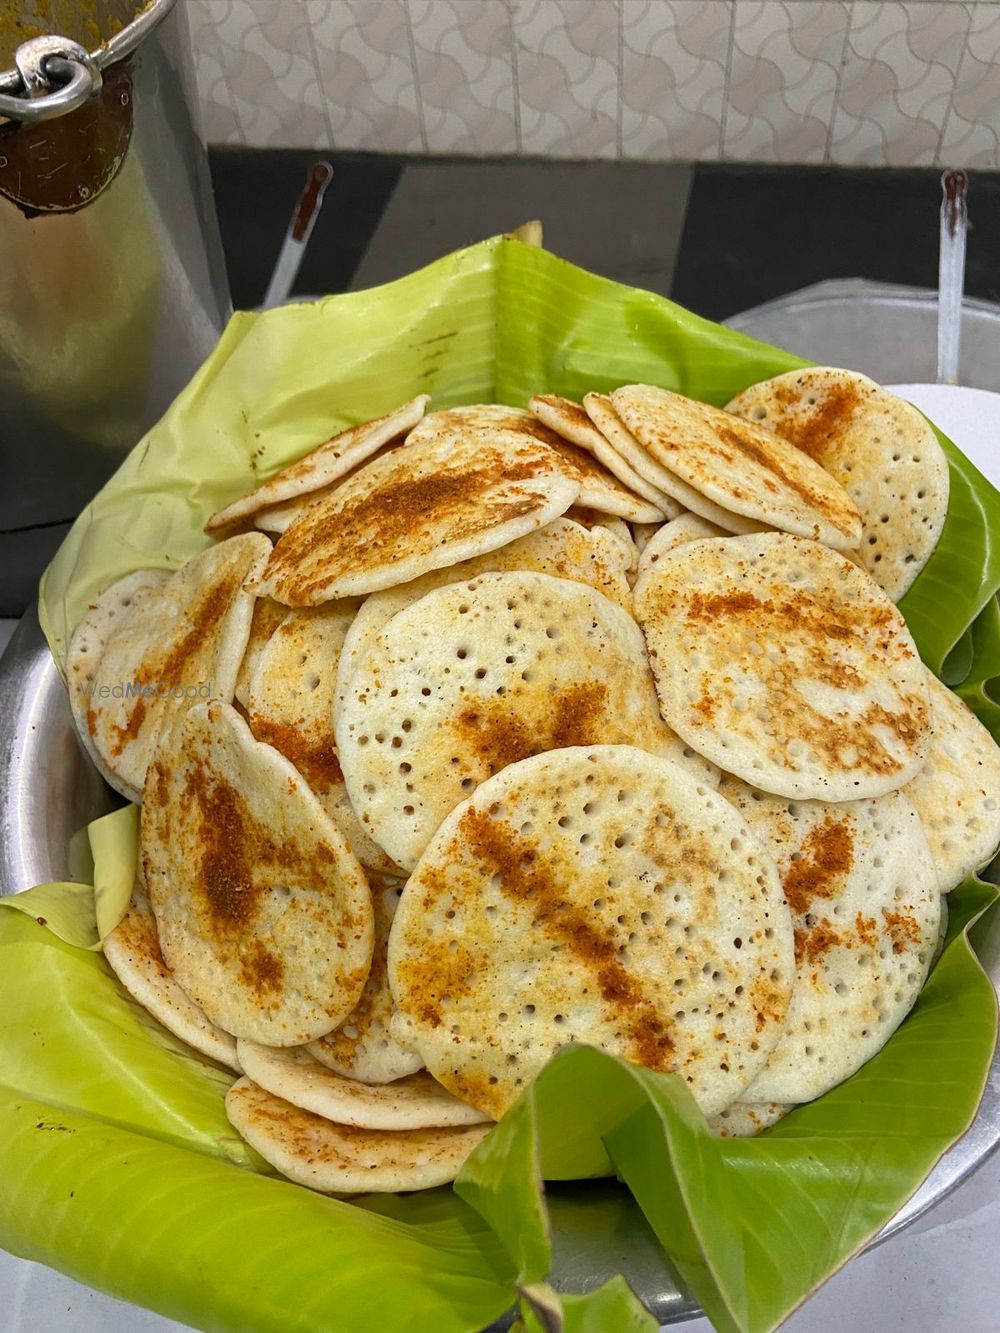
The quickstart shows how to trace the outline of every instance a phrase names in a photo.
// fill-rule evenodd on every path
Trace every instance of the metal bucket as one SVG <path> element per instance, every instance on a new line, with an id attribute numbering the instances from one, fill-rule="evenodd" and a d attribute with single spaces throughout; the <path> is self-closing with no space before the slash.
<path id="1" fill-rule="evenodd" d="M 861 371 L 881 383 L 932 383 L 936 377 L 937 293 L 931 290 L 851 279 L 818 283 L 725 319 L 725 325 L 824 365 L 841 366 Z M 990 302 L 966 298 L 963 303 L 959 381 L 963 386 L 1000 391 L 1000 306 Z"/>
<path id="2" fill-rule="evenodd" d="M 0 0 L 0 615 L 18 615 L 33 597 L 38 575 L 73 519 L 148 427 L 159 417 L 213 347 L 231 309 L 204 148 L 193 125 L 194 89 L 184 4 L 155 0 L 144 6 L 125 0 Z"/>

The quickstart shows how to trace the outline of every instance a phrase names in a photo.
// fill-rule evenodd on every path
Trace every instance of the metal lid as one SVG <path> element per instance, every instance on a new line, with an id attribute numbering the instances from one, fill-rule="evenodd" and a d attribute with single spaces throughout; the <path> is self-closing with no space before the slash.
<path id="1" fill-rule="evenodd" d="M 103 69 L 130 55 L 173 7 L 175 0 L 148 0 L 147 4 L 116 32 L 89 51 L 78 41 L 56 35 L 32 37 L 18 45 L 14 55 L 14 69 L 0 73 L 0 117 L 25 123 L 35 123 L 63 115 L 79 107 L 101 88 Z M 87 13 L 78 5 L 78 22 L 82 19 L 81 36 L 85 32 L 101 33 L 93 13 Z M 111 27 L 116 17 L 112 8 L 105 4 L 105 18 Z M 124 7 L 127 14 L 135 10 L 134 2 Z"/>

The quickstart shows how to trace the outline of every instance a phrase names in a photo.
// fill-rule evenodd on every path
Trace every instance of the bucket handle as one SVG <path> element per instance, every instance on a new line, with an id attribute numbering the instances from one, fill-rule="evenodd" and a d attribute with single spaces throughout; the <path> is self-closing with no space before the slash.
<path id="1" fill-rule="evenodd" d="M 15 57 L 17 91 L 9 86 L 13 80 L 0 84 L 0 116 L 26 123 L 37 123 L 58 117 L 76 109 L 99 91 L 102 85 L 101 71 L 95 59 L 80 44 L 59 36 L 42 36 L 30 40 L 18 46 Z"/>

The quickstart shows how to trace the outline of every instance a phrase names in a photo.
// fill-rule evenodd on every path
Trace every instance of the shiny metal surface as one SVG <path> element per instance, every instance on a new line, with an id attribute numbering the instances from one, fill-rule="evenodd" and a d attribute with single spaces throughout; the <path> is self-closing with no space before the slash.
<path id="1" fill-rule="evenodd" d="M 0 93 L 0 115 L 31 123 L 55 118 L 79 107 L 102 87 L 102 76 L 98 64 L 80 44 L 58 36 L 42 36 L 23 43 L 16 51 L 15 64 L 24 92 L 23 97 Z"/>
<path id="2" fill-rule="evenodd" d="M 0 895 L 40 882 L 70 877 L 70 840 L 87 822 L 121 803 L 104 784 L 76 740 L 64 685 L 58 676 L 33 610 L 24 617 L 0 662 Z M 613 1181 L 552 1185 L 548 1193 L 554 1240 L 554 1286 L 585 1292 L 620 1271 L 662 1324 L 679 1323 L 697 1313 L 629 1192 Z M 1000 1144 L 1000 1055 L 995 1060 L 977 1120 L 967 1135 L 945 1156 L 922 1187 L 882 1232 L 875 1245 L 891 1237 L 967 1178 Z M 976 947 L 1000 995 L 1000 916 L 994 912 L 979 933 Z"/>
<path id="3" fill-rule="evenodd" d="M 31 599 L 38 576 L 72 519 L 180 391 L 213 347 L 231 309 L 205 153 L 192 121 L 195 95 L 184 4 L 158 0 L 100 50 L 105 89 L 69 114 L 31 126 L 0 118 L 0 462 L 6 483 L 0 496 L 0 614 L 19 614 Z M 134 14 L 137 5 L 79 0 L 76 8 L 95 14 L 94 23 Z M 3 13 L 12 0 L 0 0 L 0 59 L 3 53 Z M 53 22 L 72 13 L 52 0 Z M 87 30 L 82 16 L 73 37 Z"/>
<path id="4" fill-rule="evenodd" d="M 850 279 L 819 283 L 732 316 L 723 323 L 773 345 L 794 349 L 798 354 L 820 364 L 841 366 L 861 371 L 881 383 L 935 382 L 937 367 L 937 292 L 929 290 Z M 965 297 L 962 305 L 960 384 L 971 387 L 1000 391 L 1000 305 Z"/>

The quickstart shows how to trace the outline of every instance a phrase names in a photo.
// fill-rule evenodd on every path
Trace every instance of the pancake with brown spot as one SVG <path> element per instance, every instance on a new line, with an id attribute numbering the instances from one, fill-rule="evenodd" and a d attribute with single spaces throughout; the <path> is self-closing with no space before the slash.
<path id="1" fill-rule="evenodd" d="M 627 427 L 609 396 L 590 392 L 584 399 L 584 407 L 589 417 L 614 451 L 651 484 L 671 499 L 673 505 L 672 518 L 686 511 L 695 513 L 728 532 L 751 532 L 760 530 L 762 525 L 756 521 L 722 508 L 661 464 Z"/>
<path id="2" fill-rule="evenodd" d="M 950 481 L 948 462 L 931 425 L 918 410 L 858 372 L 828 367 L 813 367 L 790 372 L 749 387 L 730 402 L 726 410 L 769 429 L 809 456 L 841 483 L 859 510 L 864 524 L 859 550 L 860 561 L 895 602 L 901 600 L 937 546 L 947 513 Z"/>
<path id="3" fill-rule="evenodd" d="M 269 598 L 254 598 L 250 634 L 237 677 L 234 689 L 234 700 L 245 709 L 247 705 L 250 680 L 260 655 L 272 635 L 287 615 L 289 608 Z"/>
<path id="4" fill-rule="evenodd" d="M 116 927 L 103 939 L 102 948 L 109 965 L 127 992 L 166 1029 L 197 1052 L 237 1072 L 242 1072 L 237 1056 L 235 1038 L 211 1022 L 177 982 L 164 960 L 160 948 L 156 923 L 141 878 L 137 879 L 128 909 Z"/>
<path id="5" fill-rule="evenodd" d="M 345 600 L 310 609 L 283 610 L 282 621 L 258 654 L 249 686 L 246 706 L 250 727 L 256 739 L 274 747 L 293 763 L 344 835 L 362 865 L 381 874 L 392 874 L 397 867 L 366 833 L 351 806 L 338 759 L 333 727 L 333 696 L 341 650 L 355 615 L 355 602 Z"/>
<path id="6" fill-rule="evenodd" d="M 521 436 L 545 443 L 560 455 L 567 473 L 580 484 L 579 503 L 604 513 L 636 521 L 653 521 L 663 516 L 662 508 L 631 489 L 590 452 L 577 446 L 558 431 L 551 430 L 530 412 L 497 404 L 477 404 L 434 413 L 424 419 L 407 437 L 408 444 L 455 435 L 464 438 L 474 438 L 482 432 L 487 440 L 496 429 L 515 437 Z"/>
<path id="7" fill-rule="evenodd" d="M 233 1127 L 267 1161 L 290 1180 L 320 1192 L 341 1194 L 409 1191 L 439 1187 L 454 1180 L 470 1154 L 493 1127 L 487 1124 L 452 1128 L 399 1131 L 369 1130 L 338 1124 L 288 1103 L 243 1077 L 226 1094 L 226 1112 Z"/>
<path id="8" fill-rule="evenodd" d="M 767 795 L 726 774 L 719 793 L 733 802 L 778 867 L 795 932 L 796 978 L 784 1031 L 764 1068 L 740 1099 L 750 1102 L 800 1103 L 810 1101 L 844 1081 L 879 1051 L 911 1009 L 929 971 L 937 940 L 941 905 L 933 864 L 917 812 L 902 792 L 868 801 L 833 803 L 785 800 Z"/>
<path id="9" fill-rule="evenodd" d="M 139 801 L 148 762 L 156 746 L 161 724 L 200 699 L 217 698 L 230 703 L 250 631 L 254 603 L 242 585 L 262 572 L 272 545 L 262 534 L 246 534 L 206 549 L 175 572 L 140 571 L 116 582 L 102 593 L 73 633 L 67 657 L 67 683 L 74 720 L 83 744 L 106 780 L 130 801 Z"/>
<path id="10" fill-rule="evenodd" d="M 320 1037 L 343 1021 L 360 999 L 369 971 L 373 947 L 373 909 L 367 881 L 347 842 L 292 765 L 274 749 L 256 741 L 240 715 L 229 705 L 214 702 L 196 705 L 166 728 L 147 774 L 141 814 L 140 843 L 143 869 L 165 962 L 181 986 L 216 1025 L 241 1038 L 274 1046 L 298 1045 Z"/>
<path id="11" fill-rule="evenodd" d="M 942 894 L 952 891 L 967 877 L 990 862 L 1000 843 L 1000 750 L 990 733 L 964 703 L 928 671 L 926 675 L 931 705 L 932 738 L 925 765 L 904 791 L 914 804 L 927 837 Z"/>
<path id="12" fill-rule="evenodd" d="M 240 1041 L 236 1050 L 245 1075 L 267 1091 L 303 1109 L 337 1123 L 365 1129 L 405 1130 L 449 1127 L 482 1123 L 489 1118 L 453 1096 L 426 1072 L 420 1070 L 390 1084 L 369 1085 L 335 1073 L 316 1060 L 305 1047 L 276 1048 Z"/>
<path id="13" fill-rule="evenodd" d="M 357 662 L 367 658 L 376 636 L 394 615 L 438 588 L 453 583 L 466 582 L 484 573 L 525 570 L 588 584 L 632 614 L 632 595 L 627 576 L 631 553 L 600 525 L 596 531 L 564 517 L 495 551 L 424 575 L 401 585 L 372 594 L 360 608 L 346 636 L 340 659 L 333 714 L 335 723 Z"/>
<path id="14" fill-rule="evenodd" d="M 896 607 L 863 570 L 824 546 L 785 533 L 703 540 L 668 552 L 639 579 L 635 591 L 636 616 L 644 631 L 663 717 L 692 748 L 755 786 L 779 795 L 840 801 L 880 795 L 903 786 L 921 770 L 930 741 L 930 721 L 925 673 L 910 633 Z"/>
<path id="15" fill-rule="evenodd" d="M 543 425 L 594 457 L 629 490 L 649 503 L 658 512 L 655 517 L 635 521 L 655 523 L 678 515 L 681 507 L 669 496 L 659 490 L 642 476 L 618 453 L 613 449 L 604 435 L 593 423 L 582 405 L 557 395 L 534 395 L 529 404 L 531 413 Z"/>
<path id="16" fill-rule="evenodd" d="M 507 765 L 546 750 L 598 743 L 633 744 L 688 765 L 713 786 L 718 774 L 689 752 L 661 719 L 641 635 L 634 621 L 618 606 L 584 584 L 528 572 L 485 574 L 474 580 L 437 589 L 391 618 L 355 663 L 336 722 L 338 751 L 352 803 L 374 838 L 401 867 L 412 869 L 443 818 L 477 786 Z"/>
<path id="17" fill-rule="evenodd" d="M 425 394 L 416 397 L 385 415 L 349 428 L 316 447 L 246 495 L 239 498 L 209 518 L 205 530 L 212 534 L 251 524 L 270 508 L 293 500 L 297 501 L 325 490 L 362 464 L 384 446 L 403 437 L 422 417 L 430 398 Z"/>
<path id="18" fill-rule="evenodd" d="M 566 510 L 579 496 L 579 481 L 569 475 L 560 455 L 539 440 L 498 428 L 463 437 L 451 434 L 411 443 L 366 465 L 289 527 L 275 546 L 265 571 L 252 590 L 293 606 L 317 605 L 340 597 L 373 592 L 498 548 L 547 524 Z"/>
<path id="19" fill-rule="evenodd" d="M 323 1066 L 345 1077 L 367 1084 L 386 1084 L 414 1073 L 423 1068 L 423 1061 L 415 1051 L 400 1044 L 391 1033 L 390 1026 L 395 1007 L 388 984 L 387 967 L 388 938 L 402 886 L 389 881 L 374 880 L 372 884 L 375 927 L 375 942 L 371 969 L 359 1002 L 340 1026 L 308 1046 L 308 1050 Z"/>
<path id="20" fill-rule="evenodd" d="M 859 511 L 841 484 L 808 456 L 766 428 L 690 398 L 648 385 L 630 385 L 614 390 L 610 396 L 617 414 L 641 445 L 664 468 L 713 503 L 736 515 L 846 551 L 856 550 L 861 538 L 862 523 Z"/>
<path id="21" fill-rule="evenodd" d="M 556 750 L 513 764 L 486 782 L 443 822 L 406 885 L 390 936 L 388 976 L 400 1013 L 395 1027 L 422 1053 L 430 1072 L 457 1096 L 498 1119 L 555 1051 L 573 1041 L 587 1043 L 654 1070 L 679 1073 L 707 1115 L 729 1105 L 763 1066 L 783 1027 L 794 969 L 791 921 L 772 859 L 760 849 L 734 807 L 678 765 L 627 745 Z"/>

